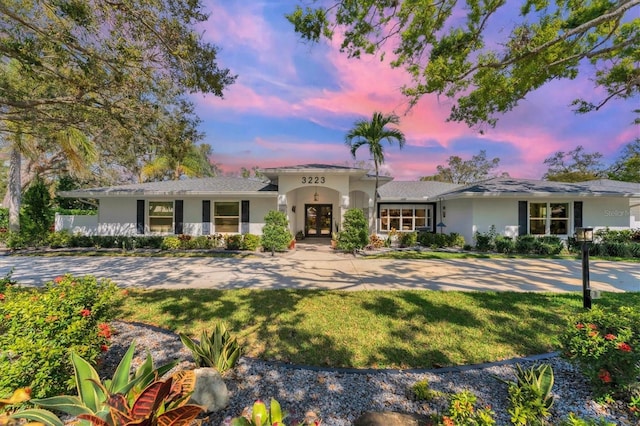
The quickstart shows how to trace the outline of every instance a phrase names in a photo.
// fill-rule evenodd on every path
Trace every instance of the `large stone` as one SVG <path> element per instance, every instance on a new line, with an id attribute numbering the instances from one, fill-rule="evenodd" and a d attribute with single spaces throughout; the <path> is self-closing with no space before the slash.
<path id="1" fill-rule="evenodd" d="M 394 412 L 366 412 L 356 419 L 353 426 L 418 426 L 431 425 L 436 424 L 428 417 L 415 414 L 409 414 Z"/>
<path id="2" fill-rule="evenodd" d="M 194 370 L 196 378 L 194 391 L 191 396 L 189 403 L 202 406 L 206 412 L 213 412 L 218 411 L 226 407 L 229 403 L 229 395 L 227 387 L 219 372 L 213 368 L 199 368 Z"/>

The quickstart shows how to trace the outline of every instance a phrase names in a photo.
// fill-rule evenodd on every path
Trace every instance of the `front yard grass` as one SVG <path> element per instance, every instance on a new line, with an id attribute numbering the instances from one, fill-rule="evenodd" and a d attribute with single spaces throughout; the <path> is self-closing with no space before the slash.
<path id="1" fill-rule="evenodd" d="M 488 362 L 553 351 L 559 347 L 557 338 L 567 325 L 567 316 L 582 310 L 582 300 L 579 294 L 492 292 L 385 291 L 361 291 L 357 292 L 292 290 L 130 290 L 119 315 L 124 321 L 137 321 L 192 335 L 197 338 L 202 330 L 211 331 L 217 321 L 225 321 L 244 347 L 245 355 L 303 365 L 366 368 L 427 368 Z M 607 293 L 593 303 L 605 306 L 633 306 L 640 309 L 640 293 Z"/>

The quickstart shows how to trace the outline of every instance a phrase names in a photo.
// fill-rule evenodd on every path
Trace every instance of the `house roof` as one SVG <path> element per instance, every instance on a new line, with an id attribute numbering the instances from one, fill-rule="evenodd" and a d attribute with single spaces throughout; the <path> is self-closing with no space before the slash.
<path id="1" fill-rule="evenodd" d="M 423 202 L 427 200 L 434 201 L 441 194 L 463 185 L 442 182 L 428 181 L 391 181 L 378 188 L 379 199 L 381 202 L 394 201 L 418 201 Z"/>
<path id="2" fill-rule="evenodd" d="M 96 198 L 119 196 L 164 195 L 213 195 L 238 194 L 276 196 L 278 189 L 275 185 L 258 180 L 233 177 L 214 177 L 210 178 L 188 179 L 181 180 L 153 182 L 86 189 L 80 190 L 62 191 L 58 194 L 63 197 L 73 197 Z"/>
<path id="3" fill-rule="evenodd" d="M 640 184 L 637 184 L 607 180 L 602 180 L 572 183 L 535 180 L 507 178 L 494 178 L 488 180 L 467 185 L 441 194 L 443 198 L 448 199 L 466 197 L 495 196 L 529 196 L 533 195 L 540 196 L 607 196 L 640 197 Z"/>

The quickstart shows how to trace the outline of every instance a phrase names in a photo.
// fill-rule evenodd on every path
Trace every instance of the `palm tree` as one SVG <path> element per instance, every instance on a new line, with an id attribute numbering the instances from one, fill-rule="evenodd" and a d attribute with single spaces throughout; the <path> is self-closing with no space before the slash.
<path id="1" fill-rule="evenodd" d="M 386 115 L 380 112 L 374 112 L 371 121 L 365 120 L 360 120 L 356 121 L 354 128 L 348 132 L 345 138 L 345 144 L 349 147 L 354 160 L 356 157 L 356 152 L 362 145 L 368 145 L 375 169 L 375 182 L 374 203 L 377 198 L 379 171 L 379 166 L 384 163 L 384 150 L 381 142 L 386 139 L 391 145 L 396 140 L 401 150 L 406 142 L 404 134 L 399 130 L 395 128 L 385 128 L 389 124 L 399 125 L 399 117 L 394 114 Z"/>

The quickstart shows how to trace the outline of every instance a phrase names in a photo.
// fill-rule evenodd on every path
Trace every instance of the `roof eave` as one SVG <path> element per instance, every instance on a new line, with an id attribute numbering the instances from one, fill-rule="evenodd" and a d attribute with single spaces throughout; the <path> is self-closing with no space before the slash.
<path id="1" fill-rule="evenodd" d="M 187 196 L 191 197 L 206 196 L 243 196 L 262 197 L 266 198 L 271 197 L 277 197 L 278 191 L 149 191 L 141 190 L 139 191 L 114 191 L 106 192 L 86 191 L 82 192 L 72 191 L 62 191 L 58 193 L 59 196 L 65 198 L 101 198 L 124 197 L 157 196 Z"/>

